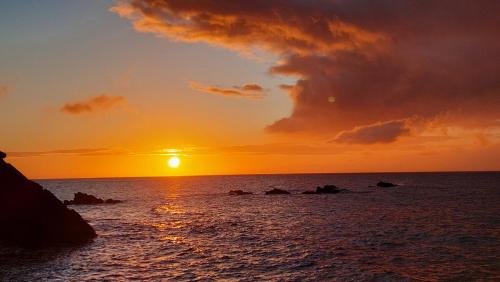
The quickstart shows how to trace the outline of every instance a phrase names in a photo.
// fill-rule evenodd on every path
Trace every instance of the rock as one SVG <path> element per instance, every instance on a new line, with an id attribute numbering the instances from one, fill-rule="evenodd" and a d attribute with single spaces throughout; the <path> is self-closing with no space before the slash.
<path id="1" fill-rule="evenodd" d="M 52 193 L 33 181 L 28 180 L 25 176 L 12 166 L 4 161 L 5 153 L 0 153 L 0 240 L 7 244 L 29 247 L 40 247 L 62 245 L 74 245 L 88 242 L 95 238 L 96 234 L 93 228 L 86 222 L 82 218 L 76 211 L 69 209 L 58 199 Z"/>
<path id="2" fill-rule="evenodd" d="M 334 185 L 325 185 L 323 188 L 319 187 L 316 188 L 316 193 L 321 194 L 327 193 L 330 194 L 339 193 L 340 191 L 340 189 Z"/>
<path id="3" fill-rule="evenodd" d="M 253 194 L 252 192 L 248 192 L 241 190 L 230 190 L 229 193 L 229 195 L 249 195 Z"/>
<path id="4" fill-rule="evenodd" d="M 343 191 L 345 191 L 345 189 L 340 189 L 334 185 L 326 185 L 322 187 L 317 186 L 316 191 L 306 191 L 301 194 L 334 194 L 339 193 Z"/>
<path id="5" fill-rule="evenodd" d="M 108 199 L 104 202 L 107 204 L 114 204 L 121 203 L 124 202 L 120 200 Z"/>
<path id="6" fill-rule="evenodd" d="M 379 187 L 384 187 L 382 188 L 390 187 L 394 187 L 398 186 L 398 185 L 388 182 L 379 181 L 376 185 Z"/>
<path id="7" fill-rule="evenodd" d="M 78 192 L 74 194 L 74 199 L 72 200 L 72 204 L 79 205 L 87 205 L 100 204 L 104 203 L 104 200 L 96 197 L 92 195 L 84 193 Z"/>
<path id="8" fill-rule="evenodd" d="M 285 190 L 275 188 L 273 189 L 264 193 L 267 195 L 272 195 L 285 194 L 289 194 L 291 193 Z"/>
<path id="9" fill-rule="evenodd" d="M 123 201 L 111 199 L 104 200 L 100 198 L 98 198 L 92 195 L 80 192 L 78 192 L 74 194 L 74 199 L 72 200 L 65 200 L 64 203 L 66 205 L 93 205 L 106 203 L 107 204 L 113 204 L 120 203 Z"/>

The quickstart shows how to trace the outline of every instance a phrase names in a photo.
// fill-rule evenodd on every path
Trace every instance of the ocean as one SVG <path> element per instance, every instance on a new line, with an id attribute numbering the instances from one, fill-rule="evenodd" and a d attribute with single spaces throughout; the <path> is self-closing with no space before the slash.
<path id="1" fill-rule="evenodd" d="M 71 199 L 76 191 L 92 194 L 101 198 L 112 198 L 126 201 L 115 205 L 73 206 L 95 229 L 99 236 L 93 242 L 76 248 L 57 248 L 36 250 L 0 246 L 0 281 L 122 281 L 126 280 L 233 281 L 500 281 L 500 172 L 485 173 L 406 173 L 209 176 L 150 178 L 82 179 L 66 180 L 41 180 L 37 182 L 54 193 L 61 200 Z M 345 193 L 322 195 L 304 195 L 300 192 L 330 183 L 350 191 Z M 264 195 L 272 186 L 290 191 L 292 195 Z M 400 187 L 388 188 L 373 187 L 380 180 L 398 183 Z M 227 191 L 237 189 L 252 191 L 254 195 L 230 196 Z"/>

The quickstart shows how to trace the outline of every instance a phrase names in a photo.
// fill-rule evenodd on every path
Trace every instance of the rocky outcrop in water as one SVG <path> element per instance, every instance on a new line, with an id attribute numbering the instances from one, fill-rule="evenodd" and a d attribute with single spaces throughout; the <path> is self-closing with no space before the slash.
<path id="1" fill-rule="evenodd" d="M 229 193 L 229 195 L 250 195 L 254 193 L 250 192 L 249 192 L 241 190 L 230 190 Z"/>
<path id="2" fill-rule="evenodd" d="M 394 187 L 398 186 L 398 185 L 388 182 L 379 181 L 376 185 L 379 187 L 386 188 L 390 187 Z"/>
<path id="3" fill-rule="evenodd" d="M 86 205 L 107 204 L 113 204 L 122 203 L 122 201 L 118 200 L 110 199 L 104 200 L 100 198 L 98 198 L 92 195 L 80 192 L 78 192 L 74 194 L 74 199 L 72 200 L 65 200 L 64 203 L 66 205 Z"/>
<path id="4" fill-rule="evenodd" d="M 318 186 L 316 189 L 316 191 L 306 191 L 301 194 L 334 194 L 346 191 L 346 189 L 341 189 L 337 187 L 334 185 L 326 185 L 322 187 Z"/>
<path id="5" fill-rule="evenodd" d="M 289 194 L 291 193 L 285 190 L 275 188 L 271 190 L 265 192 L 266 195 L 274 195 L 285 194 Z"/>
<path id="6" fill-rule="evenodd" d="M 49 191 L 38 184 L 29 180 L 15 168 L 4 160 L 6 154 L 0 151 L 0 242 L 28 247 L 38 247 L 60 245 L 70 245 L 79 244 L 91 241 L 96 235 L 94 229 L 86 222 L 82 218 L 76 211 L 69 209 Z"/>

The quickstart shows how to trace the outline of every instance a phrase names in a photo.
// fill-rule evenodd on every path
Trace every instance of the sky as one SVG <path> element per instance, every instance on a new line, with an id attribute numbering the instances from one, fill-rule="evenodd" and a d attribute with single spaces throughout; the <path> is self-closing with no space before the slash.
<path id="1" fill-rule="evenodd" d="M 316 173 L 422 171 L 482 171 L 500 170 L 500 35 L 499 1 L 483 1 L 299 0 L 211 1 L 207 0 L 41 1 L 0 1 L 0 150 L 7 152 L 7 160 L 31 178 L 117 177 L 275 173 Z M 176 155 L 181 162 L 178 168 L 168 167 L 168 159 Z"/>

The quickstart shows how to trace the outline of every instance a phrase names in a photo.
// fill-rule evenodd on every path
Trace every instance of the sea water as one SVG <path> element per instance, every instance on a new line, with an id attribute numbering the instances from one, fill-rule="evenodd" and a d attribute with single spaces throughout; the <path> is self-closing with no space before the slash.
<path id="1" fill-rule="evenodd" d="M 71 199 L 75 192 L 85 192 L 99 197 L 123 200 L 119 205 L 70 206 L 94 227 L 99 236 L 91 243 L 74 248 L 58 248 L 39 250 L 0 247 L 0 281 L 34 281 L 38 280 L 61 281 L 105 280 L 254 281 L 264 280 L 329 281 L 500 281 L 500 173 L 390 173 L 386 174 L 326 174 L 215 176 L 55 180 L 37 181 L 62 200 Z M 302 195 L 301 191 L 314 190 L 316 186 L 332 184 L 350 191 L 338 194 Z M 290 191 L 292 195 L 265 195 L 264 191 L 275 187 Z M 380 179 L 401 185 L 393 188 L 373 187 Z M 227 191 L 237 189 L 252 191 L 254 195 L 230 196 Z"/>

